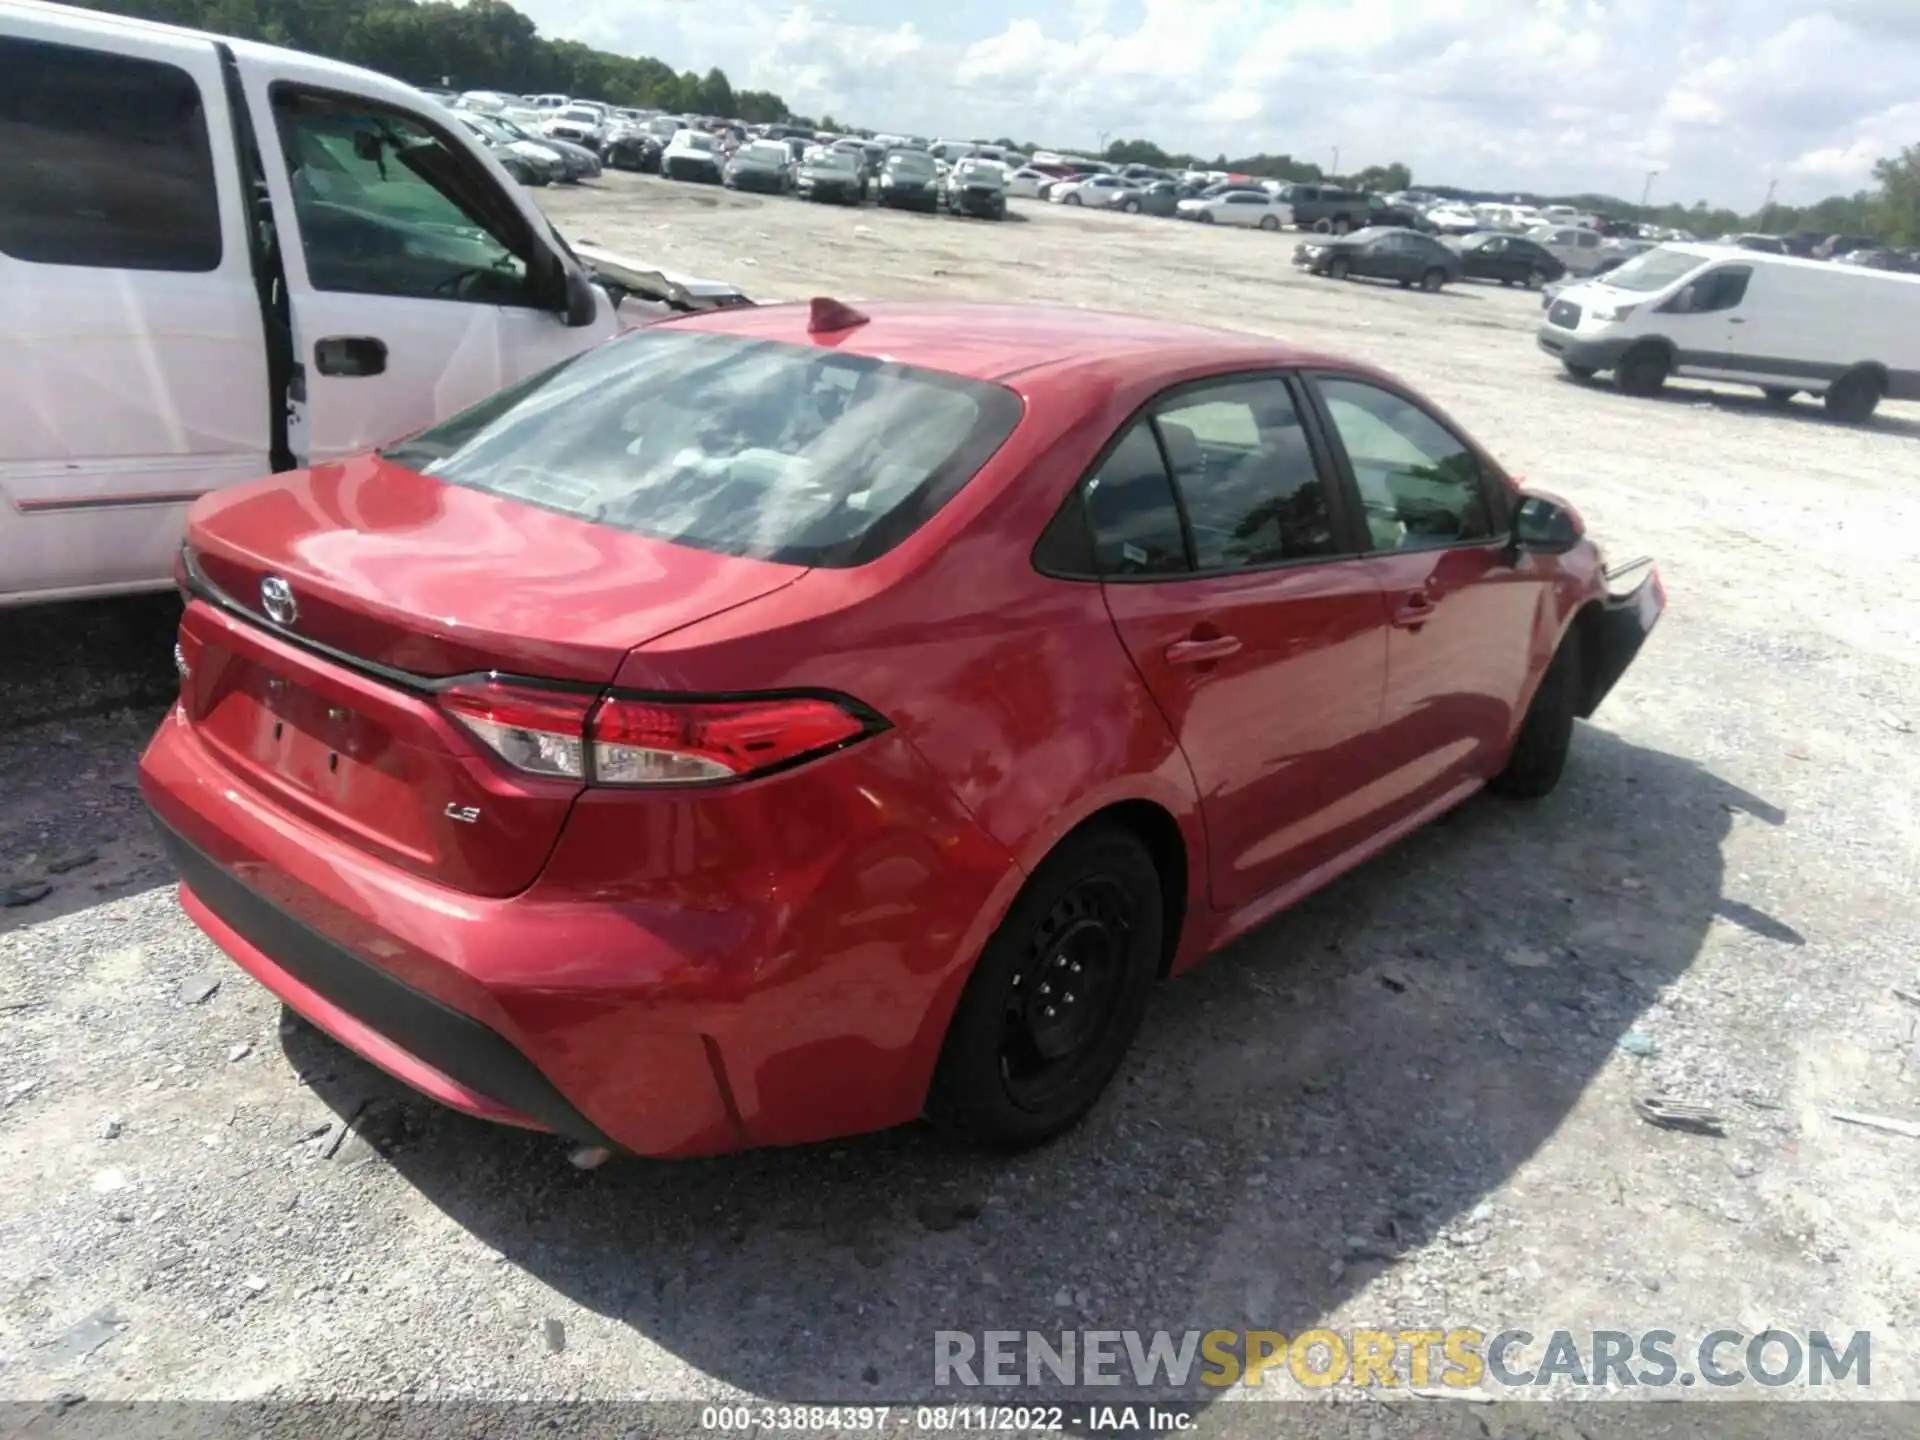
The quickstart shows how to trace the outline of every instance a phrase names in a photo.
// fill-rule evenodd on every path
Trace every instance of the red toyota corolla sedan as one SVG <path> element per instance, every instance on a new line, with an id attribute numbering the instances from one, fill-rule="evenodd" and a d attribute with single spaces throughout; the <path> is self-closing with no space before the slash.
<path id="1" fill-rule="evenodd" d="M 692 316 L 631 333 L 374 455 L 263 480 L 200 501 L 181 558 L 180 697 L 142 759 L 142 785 L 180 874 L 186 911 L 237 962 L 312 1023 L 429 1096 L 471 1114 L 659 1157 L 813 1141 L 931 1116 L 999 1145 L 1040 1141 L 1081 1117 L 1120 1067 L 1157 978 L 1176 972 L 1478 790 L 1543 795 L 1561 774 L 1575 717 L 1591 714 L 1637 652 L 1665 603 L 1655 574 L 1617 595 L 1570 507 L 1523 491 L 1440 410 L 1378 370 L 1264 339 L 1074 310 L 818 302 Z"/>

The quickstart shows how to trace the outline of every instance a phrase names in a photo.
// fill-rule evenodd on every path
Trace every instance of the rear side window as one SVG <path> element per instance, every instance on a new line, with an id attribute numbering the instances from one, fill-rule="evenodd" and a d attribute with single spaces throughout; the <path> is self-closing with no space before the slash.
<path id="1" fill-rule="evenodd" d="M 627 531 L 717 552 L 792 564 L 840 567 L 862 564 L 896 545 L 955 495 L 1013 431 L 1023 412 L 1019 398 L 1007 388 L 894 362 L 814 347 L 668 328 L 648 328 L 569 360 L 383 452 L 387 459 L 447 481 Z"/>
<path id="2" fill-rule="evenodd" d="M 13 37 L 0 40 L 0 252 L 22 261 L 84 267 L 206 273 L 219 267 L 222 256 L 219 207 L 207 123 L 199 90 L 190 74 L 169 64 Z"/>
<path id="3" fill-rule="evenodd" d="M 1137 421 L 1084 487 L 1084 502 L 1093 537 L 1097 572 L 1108 577 L 1175 574 L 1189 568 L 1180 514 L 1162 452 L 1149 423 Z"/>

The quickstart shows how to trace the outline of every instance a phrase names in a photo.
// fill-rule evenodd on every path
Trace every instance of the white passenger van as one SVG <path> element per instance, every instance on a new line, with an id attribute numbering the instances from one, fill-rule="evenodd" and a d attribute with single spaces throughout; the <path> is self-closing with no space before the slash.
<path id="1" fill-rule="evenodd" d="M 1640 396 L 1657 393 L 1671 376 L 1751 384 L 1782 405 L 1802 391 L 1823 397 L 1828 412 L 1846 422 L 1869 420 L 1881 398 L 1920 400 L 1920 277 L 1700 243 L 1674 243 L 1650 249 L 1605 274 L 1558 292 L 1538 333 L 1539 344 L 1581 380 L 1609 370 L 1622 391 Z"/>
<path id="2" fill-rule="evenodd" d="M 647 291 L 645 267 L 629 264 L 614 283 L 580 258 L 457 118 L 400 81 L 304 54 L 32 0 L 0 4 L 0 606 L 166 587 L 188 505 L 201 493 L 272 471 L 328 461 L 416 431 L 629 326 L 634 315 L 618 313 L 625 290 Z M 735 291 L 689 282 L 705 292 L 682 309 L 745 302 Z"/>

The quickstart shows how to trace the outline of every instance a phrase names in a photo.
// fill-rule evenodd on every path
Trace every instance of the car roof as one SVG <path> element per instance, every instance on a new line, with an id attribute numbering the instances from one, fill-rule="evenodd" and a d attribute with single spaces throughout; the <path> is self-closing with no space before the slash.
<path id="1" fill-rule="evenodd" d="M 1057 372 L 1122 363 L 1139 363 L 1171 371 L 1216 356 L 1228 364 L 1262 368 L 1325 365 L 1364 369 L 1346 358 L 1265 337 L 1186 323 L 1077 308 L 958 302 L 881 302 L 855 305 L 868 321 L 850 330 L 814 337 L 807 328 L 811 308 L 804 303 L 733 307 L 661 321 L 674 327 L 791 343 L 829 345 L 841 352 L 892 360 L 978 380 L 997 381 L 1044 368 Z"/>

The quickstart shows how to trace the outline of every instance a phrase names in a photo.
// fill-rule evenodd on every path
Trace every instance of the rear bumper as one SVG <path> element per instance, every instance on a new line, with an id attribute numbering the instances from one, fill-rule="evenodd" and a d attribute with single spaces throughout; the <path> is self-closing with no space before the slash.
<path id="1" fill-rule="evenodd" d="M 902 1124 L 919 1114 L 949 1017 L 972 962 L 1019 885 L 1019 867 L 980 830 L 901 734 L 891 731 L 809 765 L 702 797 L 583 794 L 538 879 L 517 896 L 477 897 L 403 870 L 289 813 L 226 768 L 176 706 L 141 758 L 141 789 L 180 871 L 185 911 L 231 958 L 317 1027 L 430 1098 L 472 1115 L 665 1158 L 814 1141 Z"/>
<path id="2" fill-rule="evenodd" d="M 1536 333 L 1539 347 L 1569 364 L 1595 370 L 1608 370 L 1617 365 L 1631 342 L 1623 339 L 1580 339 L 1571 332 L 1552 325 L 1543 324 Z"/>
<path id="3" fill-rule="evenodd" d="M 343 1043 L 439 1102 L 487 1119 L 550 1131 L 596 1144 L 610 1143 L 510 1041 L 471 1017 L 410 986 L 326 936 L 238 879 L 155 815 L 155 824 L 181 881 L 183 906 L 196 923 L 245 969 L 289 1005 Z"/>
<path id="4" fill-rule="evenodd" d="M 1585 690 L 1577 714 L 1582 718 L 1590 718 L 1637 656 L 1665 608 L 1665 591 L 1656 568 L 1649 567 L 1648 573 L 1635 589 L 1622 595 L 1608 596 L 1597 624 L 1587 637 L 1596 653 L 1588 658 Z"/>

